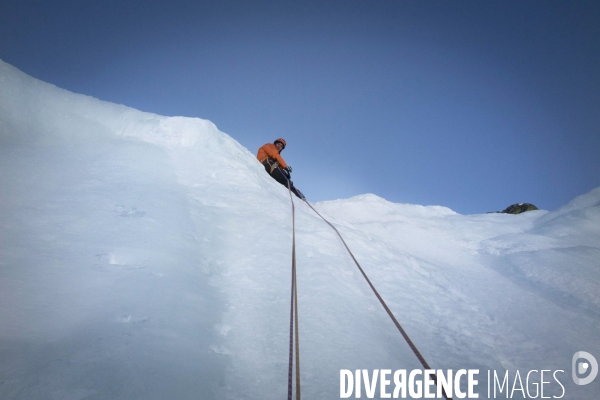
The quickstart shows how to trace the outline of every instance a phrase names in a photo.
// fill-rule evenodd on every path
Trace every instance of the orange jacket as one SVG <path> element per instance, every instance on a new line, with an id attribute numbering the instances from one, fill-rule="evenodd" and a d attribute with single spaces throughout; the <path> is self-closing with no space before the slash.
<path id="1" fill-rule="evenodd" d="M 268 143 L 259 148 L 257 155 L 257 159 L 262 163 L 267 158 L 271 158 L 277 161 L 282 168 L 286 168 L 287 164 L 281 156 L 275 144 L 271 143 Z"/>

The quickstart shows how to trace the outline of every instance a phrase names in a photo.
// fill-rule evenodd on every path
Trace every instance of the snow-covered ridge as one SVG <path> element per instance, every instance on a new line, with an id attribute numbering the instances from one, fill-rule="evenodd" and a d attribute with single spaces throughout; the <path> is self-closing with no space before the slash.
<path id="1" fill-rule="evenodd" d="M 347 199 L 319 202 L 320 209 L 334 211 L 341 216 L 342 212 L 345 220 L 356 223 L 367 222 L 378 222 L 399 221 L 408 218 L 431 218 L 449 216 L 457 213 L 446 207 L 440 206 L 427 206 L 408 204 L 403 204 L 393 203 L 373 194 L 364 194 Z"/>
<path id="2" fill-rule="evenodd" d="M 28 76 L 0 61 L 0 365 L 0 398 L 25 399 L 69 398 L 140 399 L 245 399 L 280 399 L 286 395 L 292 222 L 288 191 L 268 177 L 252 153 L 207 120 L 159 116 L 68 92 Z M 334 222 L 384 298 L 432 367 L 446 369 L 480 368 L 479 398 L 486 397 L 486 370 L 564 370 L 565 399 L 596 399 L 600 380 L 580 388 L 569 379 L 572 353 L 582 350 L 600 356 L 600 188 L 579 197 L 555 212 L 535 211 L 517 215 L 494 214 L 460 215 L 445 207 L 396 204 L 371 194 L 315 204 L 319 211 Z M 305 398 L 339 399 L 339 369 L 416 369 L 420 366 L 370 291 L 334 232 L 302 202 L 295 204 L 303 394 Z M 547 387 L 546 396 L 560 395 L 560 387 Z"/>
<path id="3" fill-rule="evenodd" d="M 0 106 L 4 125 L 11 128 L 0 131 L 0 140 L 7 142 L 49 143 L 78 141 L 107 140 L 113 135 L 119 135 L 136 138 L 147 142 L 171 146 L 192 146 L 197 143 L 204 144 L 210 142 L 209 137 L 221 134 L 212 122 L 198 118 L 166 117 L 139 111 L 132 108 L 99 100 L 89 96 L 73 93 L 31 77 L 8 64 L 0 60 Z"/>

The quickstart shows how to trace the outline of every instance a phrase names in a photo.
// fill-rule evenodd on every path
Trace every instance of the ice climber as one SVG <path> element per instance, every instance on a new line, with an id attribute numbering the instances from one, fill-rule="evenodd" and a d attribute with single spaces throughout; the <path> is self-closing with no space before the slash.
<path id="1" fill-rule="evenodd" d="M 304 195 L 299 190 L 294 187 L 293 183 L 290 179 L 290 174 L 292 170 L 291 166 L 288 166 L 280 154 L 282 150 L 286 147 L 286 141 L 282 138 L 278 138 L 272 143 L 268 143 L 259 148 L 257 155 L 257 159 L 262 163 L 268 173 L 278 182 L 288 188 L 288 180 L 292 191 L 299 199 L 304 199 Z"/>

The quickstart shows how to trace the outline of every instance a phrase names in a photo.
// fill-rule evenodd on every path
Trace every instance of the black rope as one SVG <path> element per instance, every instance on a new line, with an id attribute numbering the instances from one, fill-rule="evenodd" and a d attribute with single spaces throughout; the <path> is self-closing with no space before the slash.
<path id="1" fill-rule="evenodd" d="M 288 378 L 288 400 L 292 400 L 293 386 L 292 380 L 293 360 L 293 348 L 294 326 L 294 291 L 295 283 L 294 274 L 292 270 L 291 288 L 290 327 L 290 332 L 289 355 Z"/>
<path id="2" fill-rule="evenodd" d="M 339 237 L 350 255 L 369 285 L 376 296 L 406 341 L 409 346 L 424 368 L 428 370 L 432 370 L 424 358 L 395 317 L 366 274 L 347 245 L 337 228 L 327 220 L 305 199 L 304 200 L 313 211 L 320 217 L 331 227 L 332 227 Z M 452 400 L 452 398 L 447 397 L 445 390 L 441 390 L 444 396 L 447 400 Z M 437 387 L 437 377 L 433 373 L 432 377 Z"/>
<path id="3" fill-rule="evenodd" d="M 289 353 L 288 376 L 288 400 L 292 400 L 293 384 L 292 379 L 293 361 L 294 355 L 293 351 L 294 343 L 294 335 L 295 337 L 295 344 L 296 388 L 296 400 L 301 400 L 300 373 L 299 341 L 298 324 L 298 312 L 296 268 L 295 226 L 295 207 L 292 195 L 291 186 L 288 178 L 288 186 L 292 209 L 292 231 L 293 235 L 292 252 L 292 278 L 291 299 L 290 322 L 290 338 Z"/>

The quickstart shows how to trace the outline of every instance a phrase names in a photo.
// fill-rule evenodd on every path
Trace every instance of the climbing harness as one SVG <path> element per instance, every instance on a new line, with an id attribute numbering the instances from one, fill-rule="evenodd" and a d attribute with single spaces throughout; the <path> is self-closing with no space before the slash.
<path id="1" fill-rule="evenodd" d="M 262 163 L 264 166 L 265 160 L 270 169 L 268 174 L 272 174 L 275 169 L 279 169 L 283 172 L 279 166 L 279 162 L 275 160 L 268 157 L 266 157 L 263 159 L 258 161 Z"/>
<path id="2" fill-rule="evenodd" d="M 292 379 L 293 361 L 294 357 L 293 350 L 295 336 L 295 342 L 296 396 L 296 400 L 301 400 L 300 373 L 299 345 L 298 322 L 297 293 L 296 266 L 295 235 L 295 208 L 291 188 L 290 181 L 288 178 L 288 186 L 292 209 L 292 279 L 290 317 L 290 335 L 289 354 L 288 377 L 288 400 L 292 400 L 292 389 L 293 384 Z"/>

